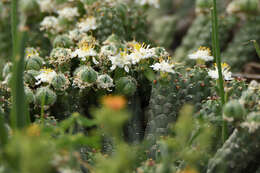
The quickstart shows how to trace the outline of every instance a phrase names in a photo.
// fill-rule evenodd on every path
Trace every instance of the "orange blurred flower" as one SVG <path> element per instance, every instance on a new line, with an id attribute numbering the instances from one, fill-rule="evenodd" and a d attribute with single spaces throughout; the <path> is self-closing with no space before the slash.
<path id="1" fill-rule="evenodd" d="M 102 104 L 109 108 L 117 111 L 124 108 L 126 105 L 126 99 L 124 97 L 120 96 L 115 96 L 107 95 L 109 96 L 104 96 L 102 100 Z"/>

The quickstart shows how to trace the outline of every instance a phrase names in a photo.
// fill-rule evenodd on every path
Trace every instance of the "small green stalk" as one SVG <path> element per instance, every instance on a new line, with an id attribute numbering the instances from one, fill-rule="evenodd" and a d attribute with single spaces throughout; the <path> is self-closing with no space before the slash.
<path id="1" fill-rule="evenodd" d="M 217 9 L 216 0 L 213 0 L 213 11 L 211 12 L 212 16 L 212 29 L 213 35 L 212 33 L 213 39 L 213 45 L 212 45 L 216 62 L 218 70 L 219 79 L 218 80 L 219 93 L 220 93 L 222 107 L 225 103 L 225 99 L 224 82 L 222 72 L 221 59 L 220 52 L 219 39 L 218 32 L 219 34 L 218 25 L 218 18 Z M 223 144 L 227 137 L 227 126 L 226 122 L 223 121 L 222 132 L 222 138 Z"/>
<path id="2" fill-rule="evenodd" d="M 45 100 L 45 96 L 42 96 L 41 103 L 41 124 L 44 125 L 45 118 L 44 117 L 44 112 Z"/>
<path id="3" fill-rule="evenodd" d="M 255 41 L 257 40 L 251 40 L 253 43 L 257 53 L 257 54 L 260 59 L 260 49 L 259 44 Z"/>

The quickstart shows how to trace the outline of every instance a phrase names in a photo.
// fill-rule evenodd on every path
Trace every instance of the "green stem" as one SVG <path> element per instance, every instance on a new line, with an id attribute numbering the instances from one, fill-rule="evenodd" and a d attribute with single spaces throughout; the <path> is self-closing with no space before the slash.
<path id="1" fill-rule="evenodd" d="M 260 49 L 259 44 L 255 41 L 257 40 L 252 40 L 253 43 L 257 53 L 257 54 L 260 59 Z"/>
<path id="2" fill-rule="evenodd" d="M 29 119 L 28 104 L 27 106 L 25 97 L 24 88 L 23 78 L 24 64 L 24 55 L 25 43 L 27 39 L 27 33 L 25 32 L 18 33 L 18 27 L 17 29 L 18 24 L 17 15 L 17 0 L 12 0 L 11 18 L 12 44 L 12 60 L 13 64 L 12 71 L 12 78 L 11 91 L 12 99 L 11 120 L 11 124 L 12 128 L 16 129 L 17 128 L 22 128 L 29 124 L 30 120 Z M 21 35 L 21 40 L 20 38 Z"/>
<path id="3" fill-rule="evenodd" d="M 221 59 L 220 53 L 219 38 L 218 33 L 219 35 L 218 22 L 218 18 L 217 9 L 216 0 L 213 0 L 213 5 L 212 20 L 213 24 L 212 22 L 213 42 L 214 42 L 213 46 L 213 50 L 215 50 L 215 53 L 214 53 L 217 66 L 218 70 L 219 79 L 218 80 L 218 85 L 220 93 L 221 101 L 222 106 L 224 106 L 225 102 L 225 98 L 224 83 L 222 72 Z M 223 121 L 222 132 L 222 138 L 223 144 L 226 139 L 227 137 L 227 125 L 225 121 Z"/>
<path id="4" fill-rule="evenodd" d="M 45 99 L 45 95 L 43 95 L 41 101 L 41 124 L 44 125 L 45 118 L 44 117 L 44 113 Z"/>

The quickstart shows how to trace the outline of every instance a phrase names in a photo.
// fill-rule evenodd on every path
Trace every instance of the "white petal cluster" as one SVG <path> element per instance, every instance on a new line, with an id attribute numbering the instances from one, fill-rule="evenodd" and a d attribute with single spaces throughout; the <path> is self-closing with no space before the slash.
<path id="1" fill-rule="evenodd" d="M 232 77 L 232 73 L 228 70 L 230 70 L 230 66 L 228 64 L 224 63 L 221 64 L 222 68 L 222 73 L 224 80 L 230 80 L 234 79 Z M 209 70 L 208 73 L 209 76 L 214 79 L 219 79 L 218 70 L 216 63 L 215 65 L 215 69 L 213 70 Z"/>
<path id="2" fill-rule="evenodd" d="M 85 42 L 86 43 L 82 43 L 72 54 L 72 57 L 77 57 L 81 59 L 82 61 L 86 61 L 87 56 L 88 57 L 92 57 L 97 56 L 97 52 L 95 50 L 93 45 Z M 94 59 L 93 60 L 93 61 L 96 65 L 98 62 Z"/>
<path id="3" fill-rule="evenodd" d="M 135 0 L 135 2 L 141 5 L 150 5 L 156 7 L 154 8 L 159 8 L 160 6 L 160 2 L 159 1 L 161 0 Z"/>
<path id="4" fill-rule="evenodd" d="M 175 73 L 174 69 L 173 71 L 174 65 L 175 64 L 171 64 L 167 62 L 164 60 L 159 63 L 153 64 L 155 65 L 149 66 L 153 68 L 153 70 L 158 71 L 170 73 Z"/>
<path id="5" fill-rule="evenodd" d="M 116 68 L 116 67 L 123 68 L 124 68 L 124 69 L 128 74 L 129 70 L 129 66 L 131 65 L 131 62 L 129 58 L 128 59 L 128 55 L 125 50 L 124 52 L 122 52 L 114 56 L 109 56 L 109 60 L 111 61 L 112 65 L 110 69 L 113 70 L 117 69 Z"/>
<path id="6" fill-rule="evenodd" d="M 205 47 L 200 47 L 197 51 L 189 55 L 188 55 L 190 59 L 196 60 L 199 59 L 206 61 L 212 61 L 214 59 L 212 55 L 211 57 L 211 52 L 209 48 Z"/>
<path id="7" fill-rule="evenodd" d="M 145 44 L 135 43 L 131 45 L 133 46 L 133 48 L 132 52 L 128 57 L 130 60 L 132 64 L 136 64 L 140 62 L 142 59 L 146 59 L 151 58 L 155 56 L 155 52 L 153 48 L 151 49 L 149 48 L 149 44 L 146 48 Z"/>
<path id="8" fill-rule="evenodd" d="M 35 77 L 37 81 L 36 84 L 37 85 L 41 84 L 42 83 L 49 83 L 49 85 L 52 81 L 52 80 L 57 74 L 54 70 L 50 69 L 42 69 L 41 68 L 40 73 L 39 75 Z"/>
<path id="9" fill-rule="evenodd" d="M 110 90 L 108 89 L 112 87 L 114 86 L 113 81 L 113 80 L 109 75 L 105 74 L 103 75 L 98 76 L 97 83 L 97 87 L 99 88 L 106 89 Z"/>
<path id="10" fill-rule="evenodd" d="M 74 18 L 79 16 L 78 10 L 77 7 L 68 7 L 64 8 L 60 10 L 57 11 L 57 12 L 59 16 L 59 17 L 64 18 L 70 21 L 72 21 Z"/>
<path id="11" fill-rule="evenodd" d="M 79 23 L 77 25 L 78 29 L 79 27 L 80 32 L 88 32 L 88 31 L 97 29 L 96 18 L 91 16 L 92 17 L 89 17 L 83 20 Z"/>
<path id="12" fill-rule="evenodd" d="M 40 24 L 40 30 L 44 30 L 49 31 L 49 32 L 54 34 L 58 32 L 60 29 L 59 25 L 59 21 L 58 18 L 57 18 L 53 16 L 46 16 Z"/>

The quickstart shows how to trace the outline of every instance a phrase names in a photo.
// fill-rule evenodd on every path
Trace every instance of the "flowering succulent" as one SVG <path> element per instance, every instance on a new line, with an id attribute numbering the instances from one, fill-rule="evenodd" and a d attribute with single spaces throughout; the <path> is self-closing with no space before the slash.
<path id="1" fill-rule="evenodd" d="M 54 70 L 45 68 L 40 70 L 40 74 L 35 77 L 36 81 L 37 79 L 36 85 L 38 85 L 42 83 L 46 83 L 50 84 L 52 81 L 52 80 L 57 74 Z"/>
<path id="2" fill-rule="evenodd" d="M 211 54 L 211 50 L 209 48 L 205 47 L 200 47 L 197 51 L 189 55 L 189 58 L 195 60 L 201 60 L 206 62 L 207 61 L 213 61 L 214 58 L 213 57 Z"/>
<path id="3" fill-rule="evenodd" d="M 232 73 L 228 70 L 230 70 L 230 66 L 228 64 L 224 63 L 221 64 L 222 70 L 222 72 L 224 80 L 230 80 L 234 79 L 232 77 Z M 217 66 L 218 65 L 214 64 L 215 68 L 215 70 L 209 70 L 209 71 L 208 73 L 211 78 L 215 79 L 219 79 L 218 70 Z"/>
<path id="4" fill-rule="evenodd" d="M 164 60 L 160 61 L 162 62 L 156 63 L 154 63 L 156 64 L 149 66 L 153 68 L 153 70 L 158 71 L 169 73 L 175 73 L 174 69 L 173 71 L 174 64 L 168 62 Z"/>

